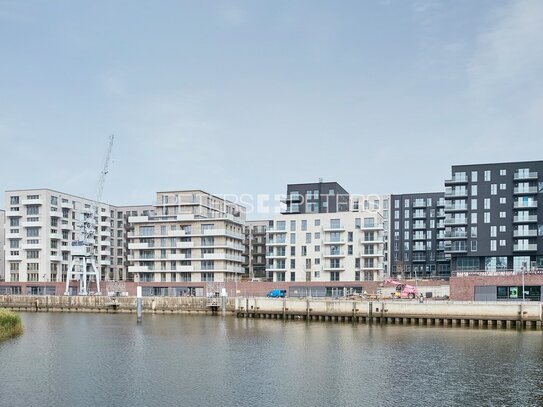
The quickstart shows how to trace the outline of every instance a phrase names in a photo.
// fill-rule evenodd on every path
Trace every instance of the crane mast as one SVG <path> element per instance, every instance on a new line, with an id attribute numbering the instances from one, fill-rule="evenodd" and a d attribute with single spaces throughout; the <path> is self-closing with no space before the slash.
<path id="1" fill-rule="evenodd" d="M 71 254 L 72 255 L 67 275 L 65 295 L 69 295 L 69 286 L 70 280 L 74 279 L 79 281 L 79 288 L 78 295 L 89 295 L 88 284 L 94 278 L 97 288 L 97 294 L 101 295 L 100 286 L 100 274 L 97 268 L 97 255 L 95 245 L 96 244 L 97 226 L 100 219 L 100 203 L 105 183 L 106 176 L 109 171 L 109 167 L 111 160 L 111 155 L 114 139 L 114 135 L 109 136 L 108 146 L 103 165 L 99 178 L 96 194 L 90 208 L 84 209 L 81 215 L 81 220 L 79 224 L 79 239 L 72 243 Z"/>

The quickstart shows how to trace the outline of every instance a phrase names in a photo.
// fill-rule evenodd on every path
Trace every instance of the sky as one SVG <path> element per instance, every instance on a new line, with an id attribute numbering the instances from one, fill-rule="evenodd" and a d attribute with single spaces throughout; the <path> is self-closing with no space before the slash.
<path id="1" fill-rule="evenodd" d="M 287 183 L 337 181 L 352 194 L 439 192 L 453 165 L 490 162 L 536 160 L 543 158 L 543 1 L 458 0 L 292 1 L 54 1 L 0 0 L 0 189 L 49 188 L 92 198 L 95 193 L 110 134 L 115 134 L 111 168 L 107 176 L 102 201 L 120 205 L 153 203 L 156 190 L 202 189 L 217 194 L 285 194 Z"/>

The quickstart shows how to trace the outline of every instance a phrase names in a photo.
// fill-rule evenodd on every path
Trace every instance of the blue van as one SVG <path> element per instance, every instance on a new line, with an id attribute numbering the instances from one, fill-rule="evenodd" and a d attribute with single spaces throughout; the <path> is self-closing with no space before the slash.
<path id="1" fill-rule="evenodd" d="M 266 294 L 266 297 L 271 298 L 284 298 L 286 295 L 286 290 L 274 289 Z"/>

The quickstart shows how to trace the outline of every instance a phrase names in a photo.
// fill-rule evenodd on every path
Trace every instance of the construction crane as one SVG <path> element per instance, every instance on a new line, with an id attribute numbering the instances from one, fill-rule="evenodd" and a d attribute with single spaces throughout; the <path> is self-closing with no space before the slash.
<path id="1" fill-rule="evenodd" d="M 90 207 L 83 210 L 79 227 L 79 239 L 72 243 L 71 254 L 72 255 L 66 279 L 66 286 L 65 295 L 69 295 L 69 284 L 72 279 L 79 281 L 79 288 L 78 295 L 85 296 L 89 294 L 88 283 L 94 278 L 97 287 L 96 294 L 101 295 L 100 284 L 100 274 L 97 268 L 97 255 L 95 247 L 95 238 L 97 234 L 97 226 L 100 216 L 100 203 L 105 183 L 106 176 L 109 171 L 109 167 L 111 160 L 111 155 L 114 139 L 114 135 L 109 136 L 108 146 L 103 165 L 99 178 L 96 194 Z"/>

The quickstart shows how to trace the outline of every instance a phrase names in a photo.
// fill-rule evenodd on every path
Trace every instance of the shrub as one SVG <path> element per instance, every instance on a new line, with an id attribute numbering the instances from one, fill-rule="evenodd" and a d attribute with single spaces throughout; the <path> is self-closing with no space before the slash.
<path id="1" fill-rule="evenodd" d="M 3 340 L 21 334 L 23 331 L 21 320 L 19 315 L 9 310 L 0 308 L 0 340 Z"/>

